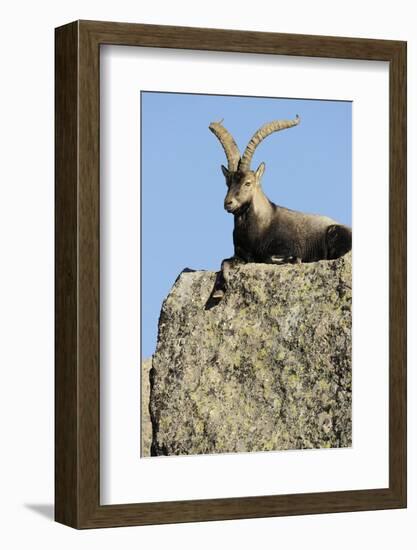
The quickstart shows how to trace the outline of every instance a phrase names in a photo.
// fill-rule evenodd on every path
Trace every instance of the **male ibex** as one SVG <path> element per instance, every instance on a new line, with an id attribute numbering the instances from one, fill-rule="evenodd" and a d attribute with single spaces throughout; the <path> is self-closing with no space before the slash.
<path id="1" fill-rule="evenodd" d="M 261 163 L 255 172 L 249 167 L 256 148 L 267 137 L 274 132 L 299 125 L 300 119 L 297 114 L 295 120 L 278 120 L 265 124 L 253 135 L 242 156 L 231 134 L 219 123 L 215 122 L 210 124 L 209 128 L 219 140 L 225 151 L 228 163 L 228 168 L 221 166 L 228 189 L 224 202 L 225 209 L 234 215 L 234 230 L 233 234 L 234 257 L 224 260 L 211 298 L 218 299 L 222 297 L 227 286 L 228 274 L 231 266 L 236 262 L 285 263 L 299 263 L 338 258 L 351 250 L 352 234 L 350 228 L 324 216 L 294 211 L 272 203 L 263 192 L 261 186 L 261 179 L 265 169 L 265 163 Z"/>

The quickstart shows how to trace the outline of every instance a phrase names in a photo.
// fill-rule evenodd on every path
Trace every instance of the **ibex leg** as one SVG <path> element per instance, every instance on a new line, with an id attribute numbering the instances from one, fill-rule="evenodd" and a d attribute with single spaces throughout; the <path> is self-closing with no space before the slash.
<path id="1" fill-rule="evenodd" d="M 226 259 L 222 261 L 221 268 L 217 275 L 213 291 L 211 298 L 219 300 L 223 297 L 228 285 L 232 268 L 238 264 L 244 262 L 239 258 L 233 255 L 233 257 Z"/>

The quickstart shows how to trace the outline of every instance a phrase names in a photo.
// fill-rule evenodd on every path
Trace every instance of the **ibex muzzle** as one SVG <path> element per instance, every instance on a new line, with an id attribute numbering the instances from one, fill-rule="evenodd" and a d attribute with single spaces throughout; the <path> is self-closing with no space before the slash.
<path id="1" fill-rule="evenodd" d="M 293 211 L 272 203 L 262 191 L 261 180 L 266 165 L 262 162 L 254 172 L 250 167 L 256 147 L 268 136 L 277 131 L 294 127 L 301 123 L 298 114 L 294 120 L 278 120 L 265 124 L 253 135 L 242 156 L 233 137 L 220 123 L 211 123 L 209 129 L 216 135 L 224 149 L 229 167 L 221 166 L 228 189 L 224 203 L 225 210 L 234 215 L 234 230 L 233 234 L 234 254 L 232 258 L 223 261 L 213 297 L 220 298 L 227 285 L 227 273 L 234 262 L 286 263 L 290 262 L 299 263 L 338 258 L 351 250 L 352 240 L 352 233 L 350 228 L 324 216 Z"/>

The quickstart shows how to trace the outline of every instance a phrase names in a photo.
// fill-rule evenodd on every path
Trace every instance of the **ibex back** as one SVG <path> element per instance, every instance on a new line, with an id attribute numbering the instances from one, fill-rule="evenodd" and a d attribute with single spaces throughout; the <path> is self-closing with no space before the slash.
<path id="1" fill-rule="evenodd" d="M 228 273 L 231 266 L 236 262 L 285 263 L 298 263 L 332 259 L 338 258 L 351 250 L 352 236 L 351 229 L 325 216 L 298 212 L 277 205 L 270 201 L 263 192 L 261 185 L 261 179 L 265 169 L 265 163 L 261 163 L 255 172 L 249 167 L 256 148 L 264 138 L 274 132 L 298 125 L 300 120 L 298 116 L 293 120 L 278 120 L 265 124 L 253 135 L 242 156 L 231 134 L 219 123 L 212 123 L 209 127 L 219 140 L 224 149 L 228 162 L 228 168 L 222 165 L 222 169 L 228 189 L 224 202 L 225 209 L 234 215 L 234 230 L 233 234 L 234 254 L 232 258 L 223 261 L 221 269 L 212 298 L 221 298 L 227 285 Z"/>

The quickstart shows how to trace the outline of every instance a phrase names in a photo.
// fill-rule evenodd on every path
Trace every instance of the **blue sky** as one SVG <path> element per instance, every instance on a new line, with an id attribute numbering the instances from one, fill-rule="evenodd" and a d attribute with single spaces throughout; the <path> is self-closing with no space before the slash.
<path id="1" fill-rule="evenodd" d="M 141 240 L 142 306 L 141 340 L 143 357 L 149 357 L 155 350 L 158 318 L 162 302 L 180 272 L 185 268 L 212 270 L 217 271 L 223 258 L 233 255 L 233 217 L 222 208 L 227 187 L 219 165 L 227 163 L 224 152 L 217 139 L 208 129 L 210 122 L 223 120 L 223 125 L 232 133 L 242 153 L 253 133 L 264 123 L 275 119 L 301 117 L 301 123 L 296 127 L 272 134 L 258 146 L 252 162 L 252 169 L 256 169 L 260 162 L 265 161 L 266 169 L 262 180 L 264 192 L 274 203 L 293 209 L 326 215 L 351 226 L 352 197 L 351 192 L 352 164 L 352 102 L 184 94 L 149 92 L 141 92 L 141 160 L 142 236 Z"/>

